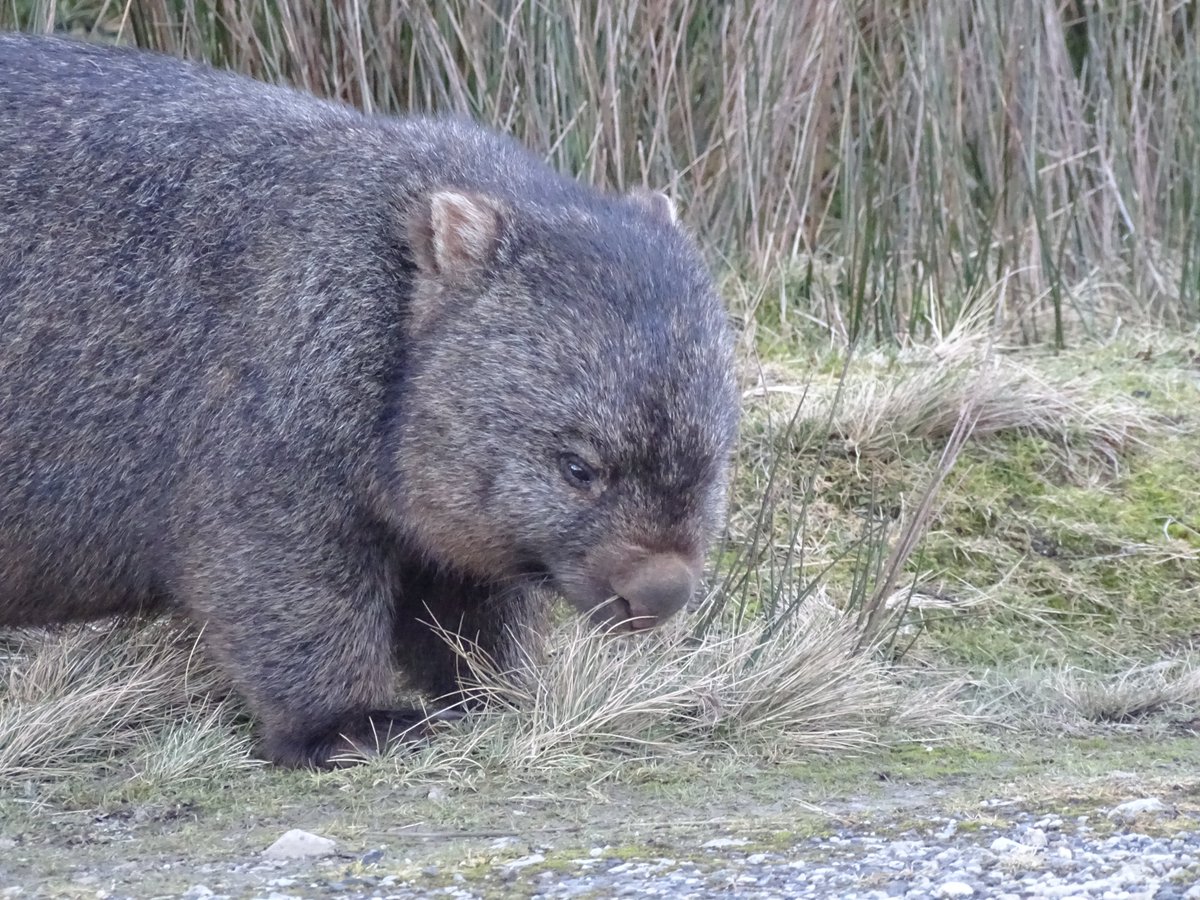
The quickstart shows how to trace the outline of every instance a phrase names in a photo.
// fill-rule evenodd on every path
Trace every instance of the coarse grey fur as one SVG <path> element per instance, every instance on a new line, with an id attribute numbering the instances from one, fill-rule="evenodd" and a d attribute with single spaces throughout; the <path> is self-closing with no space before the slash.
<path id="1" fill-rule="evenodd" d="M 502 665 L 515 659 L 522 630 L 540 623 L 539 585 L 553 586 L 582 611 L 626 629 L 653 625 L 680 607 L 696 584 L 707 543 L 721 521 L 738 408 L 727 322 L 701 259 L 662 194 L 605 195 L 558 175 L 515 143 L 465 120 L 373 117 L 296 91 L 156 55 L 64 40 L 0 34 L 0 624 L 15 627 L 177 608 L 204 625 L 204 639 L 264 726 L 264 753 L 284 765 L 320 764 L 417 723 L 416 711 L 390 708 L 396 666 L 427 692 L 452 697 L 459 686 L 455 656 L 426 624 L 431 620 L 478 643 Z"/>

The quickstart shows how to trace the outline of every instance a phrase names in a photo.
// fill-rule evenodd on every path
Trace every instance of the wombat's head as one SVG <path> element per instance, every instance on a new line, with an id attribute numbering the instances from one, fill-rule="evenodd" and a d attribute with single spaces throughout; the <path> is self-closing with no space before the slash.
<path id="1" fill-rule="evenodd" d="M 738 412 L 729 326 L 705 266 L 664 195 L 645 192 L 614 199 L 579 193 L 570 203 L 519 203 L 480 193 L 445 190 L 426 196 L 408 231 L 417 274 L 407 322 L 411 345 L 391 448 L 398 475 L 395 499 L 418 547 L 434 561 L 499 581 L 548 578 L 577 609 L 624 629 L 651 627 L 678 610 L 696 590 L 709 541 L 721 524 Z"/>

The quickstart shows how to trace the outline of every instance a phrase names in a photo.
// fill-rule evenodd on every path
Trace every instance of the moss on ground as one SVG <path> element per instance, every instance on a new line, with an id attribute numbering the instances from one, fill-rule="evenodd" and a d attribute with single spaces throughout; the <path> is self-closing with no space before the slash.
<path id="1" fill-rule="evenodd" d="M 994 663 L 1040 656 L 1033 645 L 1051 639 L 1054 653 L 1070 661 L 1094 663 L 1098 654 L 1147 658 L 1199 631 L 1200 566 L 1191 536 L 1168 527 L 1200 511 L 1200 457 L 1180 439 L 1163 439 L 1159 445 L 1124 455 L 1121 470 L 1082 482 L 1057 461 L 1057 452 L 1035 437 L 1004 438 L 965 453 L 926 542 L 922 561 L 949 593 L 967 587 L 989 594 L 989 601 L 979 615 L 967 619 L 948 617 L 932 632 L 944 638 L 943 647 L 957 659 Z"/>
<path id="2" fill-rule="evenodd" d="M 1130 415 L 1129 440 L 1119 447 L 1067 427 L 1057 435 L 1015 427 L 969 441 L 942 487 L 937 508 L 919 550 L 909 559 L 905 582 L 940 603 L 919 618 L 924 633 L 917 645 L 930 657 L 956 666 L 983 667 L 1052 660 L 1107 672 L 1188 648 L 1200 634 L 1200 366 L 1187 339 L 1152 336 L 1056 354 L 1030 350 L 1012 355 L 1047 384 L 1086 385 L 1085 400 L 1101 414 Z M 896 535 L 895 526 L 927 482 L 938 444 L 894 435 L 887 453 L 854 456 L 828 427 L 828 416 L 818 399 L 833 395 L 843 362 L 787 360 L 770 341 L 764 347 L 773 380 L 801 387 L 784 399 L 748 404 L 746 456 L 736 494 L 747 508 L 767 487 L 765 459 L 780 471 L 771 487 L 777 495 L 771 517 L 776 556 L 797 562 L 799 581 L 821 576 L 834 597 L 853 604 L 865 546 L 878 534 Z M 896 353 L 850 361 L 850 374 L 874 373 L 885 392 L 888 379 L 902 379 L 907 368 Z M 794 426 L 787 426 L 796 401 L 802 403 Z M 1119 434 L 1124 422 L 1110 423 Z"/>

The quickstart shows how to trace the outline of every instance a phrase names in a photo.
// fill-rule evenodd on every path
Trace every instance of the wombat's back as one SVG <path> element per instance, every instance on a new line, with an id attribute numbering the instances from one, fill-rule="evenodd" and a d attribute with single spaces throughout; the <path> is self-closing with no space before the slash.
<path id="1" fill-rule="evenodd" d="M 397 309 L 373 311 L 355 298 L 403 295 L 407 263 L 388 242 L 397 231 L 389 216 L 418 185 L 441 178 L 424 146 L 430 140 L 453 148 L 457 123 L 378 120 L 304 94 L 159 56 L 75 42 L 0 34 L 0 624 L 26 624 L 151 607 L 170 594 L 180 532 L 202 518 L 218 481 L 247 507 L 280 466 L 351 482 L 347 461 L 368 457 L 369 447 L 343 447 L 348 435 L 368 435 L 388 366 L 395 366 Z M 481 142 L 519 162 L 520 152 L 478 131 L 454 152 L 488 157 Z M 301 420 L 310 439 L 303 447 L 291 438 Z"/>
<path id="2" fill-rule="evenodd" d="M 81 44 L 4 35 L 0 37 L 0 623 L 28 624 L 155 605 L 163 594 L 162 573 L 154 563 L 165 557 L 165 511 L 188 431 L 196 421 L 198 365 L 221 311 L 206 302 L 205 281 L 224 281 L 234 255 L 213 253 L 246 240 L 245 226 L 237 220 L 238 195 L 222 198 L 219 186 L 196 171 L 205 165 L 193 157 L 197 133 L 213 126 L 187 114 L 189 93 L 216 88 L 238 104 L 236 84 L 186 66 Z"/>

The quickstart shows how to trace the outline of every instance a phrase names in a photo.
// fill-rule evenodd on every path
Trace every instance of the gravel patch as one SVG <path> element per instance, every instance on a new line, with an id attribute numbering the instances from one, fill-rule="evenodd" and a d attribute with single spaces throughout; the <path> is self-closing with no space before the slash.
<path id="1" fill-rule="evenodd" d="M 261 860 L 221 873 L 210 869 L 206 882 L 192 884 L 182 896 L 195 900 L 254 897 L 269 900 L 320 897 L 357 898 L 580 898 L 635 897 L 840 898 L 859 900 L 967 898 L 1143 898 L 1157 900 L 1200 900 L 1200 822 L 1160 804 L 1145 804 L 1148 816 L 1094 814 L 1074 818 L 1007 811 L 1002 821 L 979 822 L 940 818 L 903 830 L 844 829 L 770 848 L 752 838 L 723 836 L 688 844 L 686 854 L 663 849 L 637 856 L 608 847 L 559 848 L 533 847 L 511 838 L 495 841 L 490 852 L 473 859 L 413 867 L 390 850 L 375 849 L 354 857 L 285 864 Z M 124 895 L 118 890 L 103 893 L 112 900 Z"/>
<path id="2" fill-rule="evenodd" d="M 940 832 L 924 837 L 888 838 L 873 834 L 843 833 L 804 841 L 783 850 L 748 852 L 726 847 L 715 858 L 680 860 L 669 857 L 628 860 L 589 855 L 531 875 L 517 892 L 524 896 L 555 898 L 622 896 L 778 898 L 840 897 L 849 900 L 884 900 L 888 898 L 1139 898 L 1200 900 L 1200 832 L 1189 831 L 1158 838 L 1136 831 L 1098 836 L 1086 822 L 1065 823 L 1053 817 L 1032 822 L 1016 822 L 1001 833 L 988 829 L 964 833 L 950 820 Z M 393 885 L 390 890 L 355 894 L 359 896 L 401 897 L 438 896 L 465 898 L 493 896 L 493 889 L 452 883 L 442 887 Z M 506 881 L 501 873 L 495 887 Z"/>

